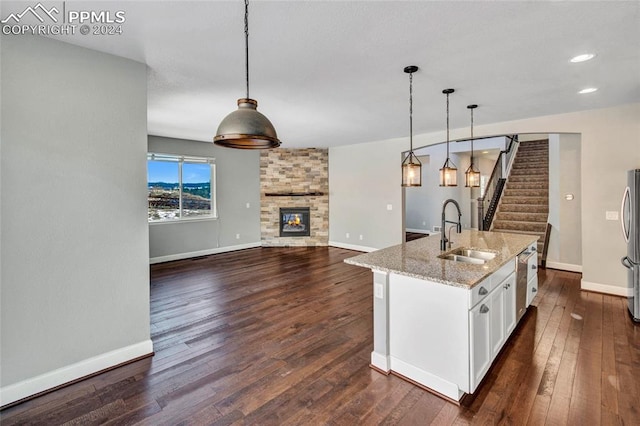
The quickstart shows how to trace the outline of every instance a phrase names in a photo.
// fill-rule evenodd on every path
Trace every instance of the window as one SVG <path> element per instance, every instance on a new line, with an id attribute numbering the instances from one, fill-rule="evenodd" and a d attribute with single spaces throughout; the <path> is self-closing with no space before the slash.
<path id="1" fill-rule="evenodd" d="M 147 160 L 148 180 L 148 222 L 161 222 L 190 219 L 209 218 L 217 217 L 215 190 L 215 162 L 213 158 L 189 157 L 160 154 L 148 154 Z"/>

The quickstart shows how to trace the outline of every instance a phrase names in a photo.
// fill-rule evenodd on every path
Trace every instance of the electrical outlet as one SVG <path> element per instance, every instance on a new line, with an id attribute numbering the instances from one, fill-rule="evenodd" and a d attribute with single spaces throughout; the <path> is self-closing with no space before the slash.
<path id="1" fill-rule="evenodd" d="M 361 233 L 359 236 L 359 240 L 363 241 L 361 240 L 363 240 L 363 236 Z"/>
<path id="2" fill-rule="evenodd" d="M 236 239 L 240 239 L 240 234 L 238 234 L 240 233 L 236 234 Z"/>
<path id="3" fill-rule="evenodd" d="M 348 233 L 346 233 L 345 236 L 348 240 L 350 238 L 350 234 Z"/>
<path id="4" fill-rule="evenodd" d="M 383 299 L 383 286 L 380 284 L 375 284 L 374 287 L 374 296 L 379 299 Z"/>
<path id="5" fill-rule="evenodd" d="M 249 207 L 250 209 L 250 205 L 251 206 L 249 202 L 247 202 L 246 205 L 247 210 Z"/>
<path id="6" fill-rule="evenodd" d="M 422 224 L 424 226 L 426 226 L 426 221 L 423 221 Z"/>
<path id="7" fill-rule="evenodd" d="M 606 211 L 606 220 L 615 221 L 619 220 L 617 211 Z"/>

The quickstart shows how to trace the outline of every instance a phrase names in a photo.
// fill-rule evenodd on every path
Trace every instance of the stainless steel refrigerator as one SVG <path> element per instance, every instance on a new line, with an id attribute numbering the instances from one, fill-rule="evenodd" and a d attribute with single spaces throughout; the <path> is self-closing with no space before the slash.
<path id="1" fill-rule="evenodd" d="M 627 186 L 623 196 L 621 208 L 621 221 L 624 238 L 627 244 L 627 255 L 622 258 L 622 264 L 627 268 L 628 294 L 628 304 L 630 313 L 635 322 L 640 322 L 640 169 L 629 170 L 627 176 Z"/>

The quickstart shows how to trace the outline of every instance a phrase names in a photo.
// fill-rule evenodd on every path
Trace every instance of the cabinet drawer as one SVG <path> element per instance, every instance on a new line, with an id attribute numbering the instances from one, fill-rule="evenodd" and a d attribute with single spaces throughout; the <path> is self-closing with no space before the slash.
<path id="1" fill-rule="evenodd" d="M 492 274 L 490 278 L 492 281 L 491 285 L 492 289 L 503 282 L 509 275 L 515 271 L 515 259 L 508 261 L 508 263 L 504 265 L 494 273 Z"/>
<path id="2" fill-rule="evenodd" d="M 534 254 L 528 259 L 527 266 L 527 283 L 535 276 L 537 276 L 538 261 L 537 244 L 538 243 L 534 243 L 526 250 Z"/>
<path id="3" fill-rule="evenodd" d="M 492 289 L 492 282 L 491 277 L 489 277 L 474 287 L 473 287 L 471 291 L 470 302 L 469 308 L 474 306 L 488 295 Z"/>

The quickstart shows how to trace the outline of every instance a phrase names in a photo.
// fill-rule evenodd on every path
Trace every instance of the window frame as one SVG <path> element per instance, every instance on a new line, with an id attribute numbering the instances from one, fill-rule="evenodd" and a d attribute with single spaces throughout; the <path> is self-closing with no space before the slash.
<path id="1" fill-rule="evenodd" d="M 148 217 L 148 224 L 153 225 L 171 223 L 177 223 L 197 221 L 214 220 L 218 219 L 217 196 L 216 164 L 215 157 L 177 155 L 173 154 L 155 153 L 147 153 L 147 192 L 149 189 L 148 166 L 148 161 L 161 161 L 178 163 L 178 182 L 179 194 L 178 198 L 179 204 L 178 209 L 180 217 L 161 220 L 152 220 Z M 210 190 L 211 214 L 199 216 L 183 217 L 183 166 L 185 163 L 190 164 L 209 164 L 210 168 Z M 147 198 L 147 208 L 149 213 L 149 202 Z"/>

